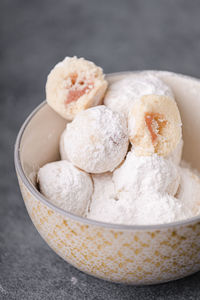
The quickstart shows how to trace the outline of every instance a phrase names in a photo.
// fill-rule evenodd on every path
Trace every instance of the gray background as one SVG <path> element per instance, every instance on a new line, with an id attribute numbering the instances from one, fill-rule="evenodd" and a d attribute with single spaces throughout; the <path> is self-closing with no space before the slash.
<path id="1" fill-rule="evenodd" d="M 142 69 L 153 69 L 170 70 L 200 77 L 200 1 L 167 0 L 129 1 L 107 0 L 100 1 L 62 0 L 29 1 L 25 0 L 0 0 L 0 127 L 1 132 L 0 151 L 0 186 L 1 190 L 0 209 L 0 299 L 142 299 L 200 299 L 200 273 L 181 280 L 161 285 L 142 287 L 127 286 L 109 283 L 91 277 L 79 271 L 62 260 L 48 247 L 39 235 L 30 220 L 25 209 L 18 187 L 13 164 L 13 147 L 15 138 L 20 126 L 29 113 L 45 98 L 44 87 L 47 75 L 54 64 L 68 55 L 82 56 L 95 62 L 104 68 L 105 72 Z"/>

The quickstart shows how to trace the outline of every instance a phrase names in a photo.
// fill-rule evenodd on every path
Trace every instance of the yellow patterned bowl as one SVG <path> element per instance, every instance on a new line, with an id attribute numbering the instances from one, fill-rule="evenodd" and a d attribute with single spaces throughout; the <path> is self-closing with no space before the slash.
<path id="1" fill-rule="evenodd" d="M 37 230 L 52 249 L 65 260 L 82 271 L 100 278 L 117 282 L 131 284 L 152 284 L 164 282 L 183 277 L 200 270 L 200 216 L 184 221 L 160 225 L 138 226 L 115 225 L 95 221 L 80 217 L 64 211 L 50 203 L 36 188 L 35 175 L 39 167 L 48 162 L 59 160 L 58 148 L 60 135 L 67 123 L 44 102 L 34 110 L 24 123 L 17 137 L 15 149 L 15 164 L 20 187 L 27 210 Z M 199 136 L 200 128 L 200 81 L 194 78 L 167 72 L 147 71 L 156 74 L 166 82 L 174 91 L 183 121 L 184 157 L 194 167 L 200 170 L 200 140 Z M 106 76 L 110 82 L 123 77 L 126 73 L 117 73 Z"/>

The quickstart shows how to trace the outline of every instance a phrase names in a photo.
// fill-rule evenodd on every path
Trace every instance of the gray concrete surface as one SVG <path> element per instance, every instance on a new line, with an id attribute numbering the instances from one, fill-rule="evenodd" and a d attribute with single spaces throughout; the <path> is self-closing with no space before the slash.
<path id="1" fill-rule="evenodd" d="M 200 77 L 200 2 L 195 0 L 191 1 L 175 0 L 161 1 L 151 0 L 147 1 L 143 0 L 134 1 L 106 0 L 99 1 L 93 0 L 61 0 L 57 1 L 51 0 L 36 1 L 20 0 L 0 0 L 0 137 L 0 187 L 1 191 L 0 206 L 0 299 L 114 299 L 200 299 L 200 272 L 184 279 L 162 285 L 141 287 L 127 286 L 109 283 L 91 277 L 79 271 L 62 260 L 43 241 L 32 224 L 25 209 L 18 187 L 13 164 L 13 147 L 16 135 L 22 123 L 27 116 L 45 97 L 44 88 L 46 77 L 52 66 L 66 55 L 76 55 L 85 57 L 94 61 L 103 67 L 106 72 L 142 69 L 161 69 L 170 70 Z"/>

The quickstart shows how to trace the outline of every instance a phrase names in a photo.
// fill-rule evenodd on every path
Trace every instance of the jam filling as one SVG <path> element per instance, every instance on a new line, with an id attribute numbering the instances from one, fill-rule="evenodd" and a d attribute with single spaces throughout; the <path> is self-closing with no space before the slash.
<path id="1" fill-rule="evenodd" d="M 160 136 L 162 133 L 163 128 L 166 126 L 167 122 L 161 114 L 157 113 L 146 113 L 145 116 L 145 122 L 149 131 L 151 135 L 152 143 L 155 143 L 159 134 Z M 156 128 L 153 128 L 153 125 L 156 124 Z"/>
<path id="2" fill-rule="evenodd" d="M 72 102 L 76 101 L 82 96 L 86 93 L 90 91 L 93 87 L 95 85 L 91 82 L 88 82 L 88 84 L 85 84 L 85 79 L 79 80 L 78 81 L 78 77 L 77 73 L 74 73 L 70 75 L 71 82 L 71 86 L 69 87 L 69 91 L 65 103 L 68 104 Z"/>

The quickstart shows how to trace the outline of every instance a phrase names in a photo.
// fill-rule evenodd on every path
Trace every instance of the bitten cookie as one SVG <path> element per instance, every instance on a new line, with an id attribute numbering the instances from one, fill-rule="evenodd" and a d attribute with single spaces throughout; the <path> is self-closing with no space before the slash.
<path id="1" fill-rule="evenodd" d="M 180 114 L 176 102 L 172 99 L 165 96 L 151 95 L 143 96 L 133 107 L 129 114 L 128 122 L 129 134 L 129 138 L 133 146 L 136 155 L 140 156 L 144 156 L 151 155 L 155 153 L 161 156 L 167 157 L 172 152 L 175 150 L 182 137 L 182 126 Z"/>
<path id="2" fill-rule="evenodd" d="M 83 58 L 71 57 L 66 57 L 63 61 L 57 64 L 53 69 L 48 76 L 46 86 L 46 98 L 49 105 L 58 113 L 64 118 L 68 120 L 73 120 L 73 119 L 77 113 L 90 107 L 95 106 L 101 104 L 105 92 L 107 88 L 107 82 L 104 78 L 103 70 L 92 62 L 88 61 Z"/>

